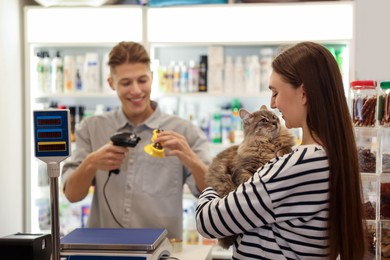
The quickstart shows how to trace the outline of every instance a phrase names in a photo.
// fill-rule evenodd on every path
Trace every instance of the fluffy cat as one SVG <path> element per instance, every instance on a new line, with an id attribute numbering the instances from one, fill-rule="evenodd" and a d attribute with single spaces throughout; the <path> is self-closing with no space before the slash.
<path id="1" fill-rule="evenodd" d="M 224 197 L 230 192 L 237 188 L 238 185 L 250 179 L 256 171 L 271 159 L 291 152 L 295 142 L 294 136 L 289 132 L 287 128 L 281 125 L 278 117 L 264 105 L 257 111 L 251 113 L 244 109 L 240 109 L 239 114 L 243 124 L 244 138 L 241 144 L 232 146 L 219 153 L 213 160 L 209 168 L 205 179 L 208 186 L 212 187 L 216 190 L 220 197 Z M 223 248 L 229 248 L 236 241 L 237 236 L 230 236 L 218 240 L 219 245 Z"/>

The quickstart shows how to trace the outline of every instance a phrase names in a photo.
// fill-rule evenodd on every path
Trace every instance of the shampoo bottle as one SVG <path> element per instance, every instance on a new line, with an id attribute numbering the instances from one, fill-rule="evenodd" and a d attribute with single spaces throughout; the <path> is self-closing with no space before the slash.
<path id="1" fill-rule="evenodd" d="M 69 93 L 74 92 L 75 87 L 76 71 L 76 67 L 74 57 L 75 56 L 67 55 L 64 58 L 64 91 L 65 93 Z"/>
<path id="2" fill-rule="evenodd" d="M 224 92 L 227 93 L 232 93 L 234 89 L 234 84 L 233 79 L 234 81 L 234 70 L 233 65 L 232 56 L 227 56 L 226 59 L 224 67 Z"/>
<path id="3" fill-rule="evenodd" d="M 57 51 L 55 56 L 52 61 L 51 65 L 52 79 L 52 92 L 55 93 L 63 93 L 64 91 L 64 79 L 63 75 L 64 71 L 63 61 L 62 59 L 59 51 Z"/>
<path id="4" fill-rule="evenodd" d="M 207 76 L 207 70 L 208 66 L 207 61 L 207 55 L 202 55 L 200 60 L 199 67 L 199 89 L 198 87 L 199 92 L 207 92 L 208 87 Z"/>

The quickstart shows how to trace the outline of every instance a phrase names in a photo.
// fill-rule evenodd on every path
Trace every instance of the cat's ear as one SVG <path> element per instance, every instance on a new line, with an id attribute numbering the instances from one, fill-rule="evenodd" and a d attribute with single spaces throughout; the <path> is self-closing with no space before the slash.
<path id="1" fill-rule="evenodd" d="M 267 106 L 266 105 L 262 105 L 260 108 L 260 110 L 268 110 Z"/>
<path id="2" fill-rule="evenodd" d="M 244 124 L 249 124 L 250 122 L 253 117 L 253 116 L 250 112 L 245 109 L 241 108 L 239 111 L 240 118 L 241 118 Z"/>

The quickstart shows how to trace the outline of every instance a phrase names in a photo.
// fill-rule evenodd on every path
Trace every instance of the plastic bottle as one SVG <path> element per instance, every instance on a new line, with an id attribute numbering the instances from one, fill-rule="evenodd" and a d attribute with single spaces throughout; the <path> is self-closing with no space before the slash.
<path id="1" fill-rule="evenodd" d="M 53 93 L 63 93 L 64 91 L 64 74 L 63 76 L 64 70 L 63 61 L 62 59 L 59 51 L 57 51 L 55 56 L 52 60 L 51 65 L 52 78 L 51 76 L 52 81 L 52 85 L 51 83 Z"/>
<path id="2" fill-rule="evenodd" d="M 36 57 L 36 73 L 37 77 L 36 78 L 37 88 L 41 93 L 45 93 L 44 76 L 43 56 L 42 52 L 37 52 Z"/>
<path id="3" fill-rule="evenodd" d="M 193 207 L 191 206 L 192 207 L 185 208 L 183 212 L 183 220 L 184 238 L 185 244 L 190 245 L 198 245 L 199 243 L 199 235 L 196 229 L 195 216 L 195 211 Z"/>
<path id="4" fill-rule="evenodd" d="M 158 67 L 158 86 L 159 92 L 164 93 L 168 92 L 167 91 L 167 85 L 166 87 L 167 82 L 166 78 L 167 72 L 167 67 L 163 65 L 162 65 Z"/>
<path id="5" fill-rule="evenodd" d="M 239 100 L 237 99 L 233 99 L 232 102 L 232 121 L 231 138 L 231 142 L 235 144 L 239 144 L 242 142 L 243 138 L 243 134 L 242 121 L 239 115 L 239 109 L 241 108 L 241 104 Z"/>
<path id="6" fill-rule="evenodd" d="M 199 92 L 207 92 L 208 87 L 207 72 L 208 65 L 207 64 L 207 55 L 202 55 L 200 59 L 199 68 L 199 86 L 198 88 Z"/>
<path id="7" fill-rule="evenodd" d="M 190 60 L 189 62 L 188 73 L 188 92 L 196 92 L 198 91 L 199 79 L 199 68 L 195 65 L 195 61 L 194 60 Z"/>
<path id="8" fill-rule="evenodd" d="M 250 57 L 250 60 L 248 68 L 249 74 L 249 83 L 247 91 L 249 93 L 259 93 L 260 91 L 260 65 L 258 59 L 259 58 L 255 55 L 254 55 Z"/>
<path id="9" fill-rule="evenodd" d="M 222 141 L 222 117 L 220 112 L 215 112 L 213 114 L 210 126 L 210 137 L 212 142 L 215 143 L 221 143 Z"/>
<path id="10" fill-rule="evenodd" d="M 232 111 L 229 109 L 223 109 L 221 112 L 221 123 L 222 133 L 221 137 L 222 141 L 222 144 L 227 145 L 231 143 L 230 135 L 232 126 Z"/>
<path id="11" fill-rule="evenodd" d="M 180 65 L 180 92 L 183 93 L 189 92 L 188 89 L 188 70 L 186 64 L 183 62 L 181 62 Z"/>
<path id="12" fill-rule="evenodd" d="M 44 88 L 43 86 L 44 92 L 50 93 L 52 89 L 51 86 L 51 61 L 50 56 L 48 51 L 44 51 L 43 54 L 43 80 Z"/>
<path id="13" fill-rule="evenodd" d="M 79 92 L 80 92 L 84 90 L 84 63 L 85 57 L 80 55 L 76 56 L 76 71 L 75 90 Z"/>
<path id="14" fill-rule="evenodd" d="M 173 87 L 173 92 L 178 93 L 180 92 L 180 67 L 182 63 L 180 60 L 180 62 L 174 65 L 173 70 L 173 79 L 172 83 Z"/>
<path id="15" fill-rule="evenodd" d="M 245 57 L 244 68 L 244 79 L 245 93 L 251 93 L 252 85 L 251 87 L 252 72 L 250 68 L 251 56 L 247 56 Z"/>
<path id="16" fill-rule="evenodd" d="M 173 85 L 174 69 L 174 65 L 175 67 L 174 61 L 171 61 L 168 67 L 167 68 L 165 79 L 166 79 L 166 92 L 169 93 L 173 92 Z"/>
<path id="17" fill-rule="evenodd" d="M 232 56 L 227 56 L 226 59 L 224 67 L 224 92 L 227 93 L 232 93 L 234 89 L 234 84 L 233 79 L 234 81 L 234 70 L 233 65 Z"/>
<path id="18" fill-rule="evenodd" d="M 65 55 L 64 60 L 64 91 L 65 93 L 69 93 L 74 92 L 75 88 L 76 70 L 76 66 L 74 56 L 69 55 Z"/>
<path id="19" fill-rule="evenodd" d="M 108 80 L 108 79 L 110 76 L 110 68 L 108 64 L 109 58 L 109 53 L 105 53 L 103 56 L 101 70 L 102 79 L 101 80 L 102 92 L 106 93 L 110 93 L 113 91 L 109 85 Z"/>
<path id="20" fill-rule="evenodd" d="M 85 71 L 84 73 L 85 77 L 84 82 L 85 90 L 90 93 L 99 92 L 100 92 L 99 70 L 99 66 L 98 53 L 91 52 L 86 54 L 85 59 L 85 65 L 84 67 Z"/>
<path id="21" fill-rule="evenodd" d="M 244 88 L 245 79 L 244 76 L 244 67 L 243 63 L 242 56 L 237 56 L 234 65 L 234 86 L 235 92 L 243 92 Z"/>
<path id="22" fill-rule="evenodd" d="M 385 127 L 390 127 L 390 81 L 383 81 L 381 82 L 380 83 L 380 91 L 378 95 L 378 121 L 380 126 Z"/>
<path id="23" fill-rule="evenodd" d="M 267 91 L 269 86 L 269 78 L 271 74 L 272 70 L 273 50 L 272 48 L 264 48 L 260 50 L 260 91 Z"/>

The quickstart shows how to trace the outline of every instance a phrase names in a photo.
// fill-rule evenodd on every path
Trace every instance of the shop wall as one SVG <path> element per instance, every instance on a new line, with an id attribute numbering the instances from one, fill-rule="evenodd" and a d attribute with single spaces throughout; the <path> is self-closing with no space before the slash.
<path id="1" fill-rule="evenodd" d="M 36 4 L 31 0 L 0 1 L 0 112 L 0 120 L 1 124 L 0 131 L 0 205 L 1 209 L 0 220 L 0 236 L 2 236 L 21 231 L 25 231 L 23 226 L 24 210 L 24 187 L 23 175 L 24 169 L 23 160 L 23 113 L 24 109 L 23 104 L 23 28 L 22 18 L 23 5 Z M 390 80 L 390 34 L 386 30 L 388 23 L 387 13 L 390 8 L 390 0 L 355 0 L 356 4 L 355 45 L 355 52 L 354 56 L 355 70 L 354 79 L 367 79 Z"/>
<path id="2" fill-rule="evenodd" d="M 379 81 L 390 80 L 390 34 L 388 30 L 389 22 L 388 13 L 390 9 L 390 1 L 386 0 L 356 0 L 356 22 L 355 26 L 356 30 L 355 45 L 355 67 L 356 71 L 355 76 L 356 79 L 374 79 Z"/>
<path id="3" fill-rule="evenodd" d="M 22 175 L 23 171 L 23 125 L 22 120 L 23 116 L 22 89 L 22 50 L 21 9 L 21 1 L 0 1 L 0 107 L 0 181 L 0 236 L 3 236 L 23 231 L 23 223 L 24 213 L 23 208 L 24 188 L 24 184 Z"/>

